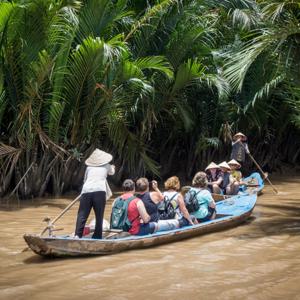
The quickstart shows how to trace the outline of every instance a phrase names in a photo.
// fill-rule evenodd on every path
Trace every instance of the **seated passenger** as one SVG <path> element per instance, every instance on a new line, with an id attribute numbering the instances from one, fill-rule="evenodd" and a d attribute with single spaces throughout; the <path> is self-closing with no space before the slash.
<path id="1" fill-rule="evenodd" d="M 179 224 L 178 220 L 174 219 L 166 220 L 159 220 L 158 204 L 164 200 L 164 196 L 159 189 L 156 181 L 152 181 L 152 187 L 154 191 L 149 193 L 149 182 L 147 178 L 139 178 L 136 183 L 136 189 L 137 193 L 136 196 L 142 200 L 147 212 L 150 216 L 150 222 L 156 222 L 157 224 L 155 231 L 161 231 L 170 230 L 174 229 L 179 228 Z"/>
<path id="2" fill-rule="evenodd" d="M 231 168 L 225 161 L 221 163 L 220 162 L 219 166 L 222 172 L 223 179 L 222 184 L 222 190 L 224 194 L 229 195 L 235 195 L 238 193 L 239 187 L 239 183 L 234 180 L 233 179 L 231 176 Z"/>
<path id="3" fill-rule="evenodd" d="M 178 176 L 174 176 L 167 179 L 164 184 L 166 191 L 163 193 L 164 197 L 171 201 L 171 205 L 174 207 L 176 214 L 176 218 L 178 219 L 180 226 L 181 227 L 189 225 L 192 225 L 197 223 L 196 219 L 192 216 L 191 217 L 185 205 L 183 197 L 181 193 L 179 193 L 180 187 L 180 182 Z"/>
<path id="4" fill-rule="evenodd" d="M 235 160 L 233 159 L 229 161 L 228 164 L 230 166 L 231 170 L 231 177 L 237 181 L 238 182 L 240 182 L 242 179 L 242 174 L 240 170 L 239 169 L 241 168 L 241 164 Z"/>
<path id="5" fill-rule="evenodd" d="M 150 222 L 150 217 L 146 210 L 145 206 L 141 199 L 136 198 L 129 202 L 127 214 L 128 218 L 131 223 L 131 227 L 128 232 L 133 235 L 143 235 L 150 234 L 154 232 L 156 228 L 156 223 Z M 124 193 L 121 197 L 122 199 L 126 200 L 134 196 L 135 190 L 135 183 L 131 179 L 127 179 L 123 182 L 122 186 Z"/>
<path id="6" fill-rule="evenodd" d="M 196 197 L 199 204 L 199 209 L 191 214 L 195 216 L 197 218 L 198 222 L 204 222 L 215 218 L 216 214 L 216 210 L 215 208 L 216 206 L 211 194 L 207 189 L 208 182 L 206 173 L 202 172 L 199 172 L 195 174 L 195 175 L 192 182 L 193 187 L 192 188 L 197 192 Z"/>
<path id="7" fill-rule="evenodd" d="M 157 206 L 160 202 L 164 200 L 164 196 L 160 191 L 158 188 L 157 183 L 156 181 L 152 181 L 153 192 L 149 192 L 149 182 L 147 178 L 141 178 L 137 180 L 136 185 L 136 192 L 137 192 L 136 196 L 142 200 L 145 206 L 147 212 L 150 216 L 151 217 L 150 221 L 153 222 L 157 222 L 159 219 L 159 215 Z"/>
<path id="8" fill-rule="evenodd" d="M 207 175 L 208 185 L 208 187 L 212 193 L 221 194 L 222 192 L 221 187 L 223 179 L 222 174 L 222 173 L 219 166 L 213 162 L 211 162 L 206 168 L 205 170 Z"/>

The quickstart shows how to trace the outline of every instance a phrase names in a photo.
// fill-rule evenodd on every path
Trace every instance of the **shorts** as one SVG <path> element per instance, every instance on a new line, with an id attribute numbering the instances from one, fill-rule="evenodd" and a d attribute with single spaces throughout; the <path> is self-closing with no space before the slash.
<path id="1" fill-rule="evenodd" d="M 136 234 L 139 235 L 139 236 L 142 235 L 152 234 L 154 232 L 155 228 L 155 223 L 153 222 L 152 222 L 145 224 L 141 224 L 140 227 L 140 229 L 138 233 Z"/>

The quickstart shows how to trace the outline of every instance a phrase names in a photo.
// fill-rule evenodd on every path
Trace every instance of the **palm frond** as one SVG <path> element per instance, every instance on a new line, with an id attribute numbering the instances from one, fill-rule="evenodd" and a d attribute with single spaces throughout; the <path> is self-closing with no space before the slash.
<path id="1" fill-rule="evenodd" d="M 285 18 L 287 15 L 288 11 L 293 10 L 294 8 L 295 12 L 298 8 L 299 10 L 299 5 L 297 1 L 289 0 L 283 0 L 279 1 L 273 1 L 271 2 L 267 1 L 263 1 L 262 6 L 263 4 L 263 8 L 262 11 L 266 19 L 270 19 L 273 23 L 274 22 L 281 18 Z"/>
<path id="2" fill-rule="evenodd" d="M 173 85 L 171 93 L 173 94 L 179 91 L 190 84 L 197 78 L 198 78 L 202 77 L 204 73 L 206 68 L 201 63 L 196 60 L 189 59 L 187 62 L 180 65 L 175 76 L 175 81 Z"/>
<path id="3" fill-rule="evenodd" d="M 152 56 L 148 57 L 140 58 L 136 60 L 135 60 L 134 64 L 139 68 L 142 70 L 147 69 L 156 70 L 161 72 L 171 79 L 173 76 L 172 68 L 170 64 L 164 57 L 160 56 Z"/>
<path id="4" fill-rule="evenodd" d="M 232 13 L 232 17 L 233 23 L 234 26 L 238 26 L 242 28 L 243 29 L 248 29 L 248 30 L 254 27 L 258 24 L 260 18 L 259 17 L 253 10 L 247 9 L 234 9 Z"/>
<path id="5" fill-rule="evenodd" d="M 271 32 L 266 32 L 265 34 L 261 35 L 247 43 L 245 45 L 239 52 L 234 52 L 227 56 L 229 57 L 225 66 L 224 76 L 230 83 L 234 90 L 240 91 L 242 87 L 246 74 L 251 66 L 257 58 L 261 54 L 274 42 Z"/>
<path id="6" fill-rule="evenodd" d="M 162 17 L 168 10 L 174 6 L 178 6 L 180 1 L 176 0 L 159 0 L 157 4 L 148 9 L 144 16 L 135 22 L 132 27 L 129 33 L 125 36 L 125 41 L 127 41 L 139 30 L 144 26 L 148 27 L 151 23 L 153 19 L 158 19 Z"/>
<path id="7" fill-rule="evenodd" d="M 22 150 L 8 145 L 6 145 L 2 143 L 0 143 L 0 158 L 5 157 L 3 156 L 14 155 L 20 152 Z"/>
<path id="8" fill-rule="evenodd" d="M 112 1 L 104 0 L 89 0 L 84 6 L 80 13 L 80 27 L 78 33 L 81 42 L 83 40 L 88 36 L 90 36 L 94 38 L 99 37 L 109 39 L 113 37 L 112 33 L 116 33 L 113 30 L 117 28 L 118 24 L 122 24 L 122 20 L 129 17 L 133 15 L 133 12 L 127 9 L 127 1 L 125 0 Z"/>
<path id="9" fill-rule="evenodd" d="M 285 78 L 284 74 L 280 75 L 279 75 L 271 80 L 270 82 L 265 83 L 263 87 L 256 92 L 253 98 L 252 105 L 255 105 L 256 101 L 260 99 L 267 98 L 270 96 L 271 91 L 273 91 Z"/>

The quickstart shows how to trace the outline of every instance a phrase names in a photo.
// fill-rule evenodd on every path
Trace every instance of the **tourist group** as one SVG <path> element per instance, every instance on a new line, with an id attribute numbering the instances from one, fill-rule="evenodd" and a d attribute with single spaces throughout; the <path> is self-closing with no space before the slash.
<path id="1" fill-rule="evenodd" d="M 219 164 L 212 162 L 206 167 L 205 172 L 197 172 L 193 178 L 191 188 L 181 190 L 180 179 L 176 176 L 169 177 L 164 183 L 164 192 L 161 192 L 156 181 L 149 182 L 147 178 L 140 178 L 135 182 L 128 178 L 122 183 L 123 194 L 115 199 L 112 208 L 110 223 L 110 228 L 123 230 L 132 235 L 146 235 L 161 231 L 173 230 L 185 226 L 189 226 L 216 218 L 216 205 L 212 194 L 218 194 L 235 195 L 244 184 L 242 180 L 241 166 L 245 159 L 245 154 L 249 153 L 247 138 L 243 133 L 239 132 L 233 136 L 231 157 L 229 162 L 224 161 Z M 96 219 L 94 231 L 92 238 L 102 239 L 103 219 L 106 201 L 113 195 L 107 182 L 107 176 L 115 174 L 115 166 L 110 163 L 113 159 L 112 155 L 103 151 L 96 149 L 85 162 L 87 166 L 84 179 L 77 218 L 75 233 L 75 238 L 82 238 L 85 234 L 85 224 L 92 208 Z"/>

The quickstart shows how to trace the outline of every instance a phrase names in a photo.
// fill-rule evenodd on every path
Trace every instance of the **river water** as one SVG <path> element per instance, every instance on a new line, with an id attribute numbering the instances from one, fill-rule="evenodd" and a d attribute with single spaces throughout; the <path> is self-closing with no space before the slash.
<path id="1" fill-rule="evenodd" d="M 0 299 L 86 299 L 90 300 L 97 299 L 180 299 L 300 299 L 300 176 L 287 179 L 276 179 L 275 184 L 280 193 L 276 196 L 268 185 L 263 194 L 259 199 L 252 216 L 244 225 L 228 230 L 191 239 L 144 250 L 136 250 L 108 256 L 66 259 L 45 259 L 29 251 L 21 252 L 26 245 L 21 236 L 25 233 L 39 233 L 44 224 L 40 221 L 46 216 L 54 217 L 69 203 L 71 199 L 51 199 L 35 200 L 18 203 L 2 203 L 0 207 L 0 258 L 1 262 L 0 275 Z M 64 227 L 64 232 L 73 232 L 78 206 L 74 206 L 56 225 Z M 109 218 L 110 202 L 106 210 L 106 218 Z"/>

